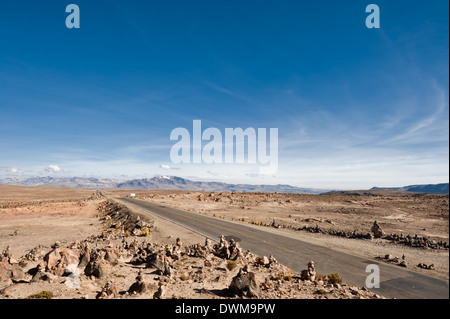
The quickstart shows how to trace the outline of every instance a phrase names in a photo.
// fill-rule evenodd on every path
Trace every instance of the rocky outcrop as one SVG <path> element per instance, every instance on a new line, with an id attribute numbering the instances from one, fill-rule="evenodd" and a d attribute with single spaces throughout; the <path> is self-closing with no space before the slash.
<path id="1" fill-rule="evenodd" d="M 69 265 L 73 265 L 78 266 L 80 259 L 80 253 L 77 249 L 61 248 L 56 248 L 51 251 L 43 258 L 46 263 L 46 271 L 52 274 L 57 276 L 61 276 L 68 273 L 67 269 Z"/>

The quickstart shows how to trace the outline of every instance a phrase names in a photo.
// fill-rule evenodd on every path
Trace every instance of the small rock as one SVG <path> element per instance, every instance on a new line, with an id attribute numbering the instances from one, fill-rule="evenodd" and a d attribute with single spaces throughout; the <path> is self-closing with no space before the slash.
<path id="1" fill-rule="evenodd" d="M 258 263 L 263 266 L 266 266 L 270 264 L 269 258 L 265 256 L 262 257 L 258 259 Z"/>

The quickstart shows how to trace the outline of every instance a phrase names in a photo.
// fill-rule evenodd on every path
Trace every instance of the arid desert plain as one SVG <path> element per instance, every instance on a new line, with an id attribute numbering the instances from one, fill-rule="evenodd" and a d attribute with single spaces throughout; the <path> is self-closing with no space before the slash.
<path id="1" fill-rule="evenodd" d="M 272 256 L 260 256 L 239 247 L 239 243 L 223 238 L 208 239 L 192 230 L 126 206 L 119 198 L 129 198 L 132 192 L 135 198 L 277 233 L 311 243 L 444 280 L 449 281 L 449 196 L 415 196 L 393 191 L 352 194 L 316 195 L 181 191 L 153 191 L 95 190 L 64 188 L 0 186 L 0 298 L 98 298 L 191 298 L 196 299 L 225 298 L 312 298 L 359 299 L 384 297 L 366 288 L 347 284 L 345 278 L 339 277 L 339 269 L 329 274 L 316 273 L 314 266 L 305 264 L 305 271 L 296 272 L 279 262 Z M 379 228 L 380 236 L 374 236 L 374 221 Z"/>

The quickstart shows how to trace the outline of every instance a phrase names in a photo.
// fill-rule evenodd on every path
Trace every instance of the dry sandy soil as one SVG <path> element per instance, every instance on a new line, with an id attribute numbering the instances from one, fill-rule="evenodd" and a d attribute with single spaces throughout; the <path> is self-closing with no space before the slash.
<path id="1" fill-rule="evenodd" d="M 50 245 L 58 241 L 64 243 L 87 237 L 97 232 L 100 224 L 96 207 L 99 201 L 94 198 L 95 193 L 91 190 L 86 190 L 48 187 L 25 187 L 0 185 L 0 250 L 10 245 L 14 256 L 20 256 L 38 244 L 50 247 Z"/>
<path id="2" fill-rule="evenodd" d="M 229 193 L 215 193 L 172 191 L 132 191 L 139 198 L 178 208 L 226 219 L 243 222 L 253 225 L 264 224 L 272 224 L 281 225 L 282 229 L 271 229 L 302 240 L 372 259 L 378 256 L 390 255 L 399 257 L 406 256 L 408 269 L 446 280 L 449 280 L 449 249 L 427 249 L 406 246 L 382 239 L 363 240 L 359 239 L 351 239 L 302 231 L 294 231 L 289 228 L 313 227 L 317 225 L 324 230 L 355 231 L 367 234 L 376 220 L 385 233 L 423 236 L 438 241 L 449 242 L 449 196 L 406 196 L 404 192 L 386 192 L 378 196 L 319 195 Z M 109 191 L 104 194 L 120 197 L 130 197 L 130 191 Z M 434 264 L 435 270 L 417 268 L 419 263 Z"/>
<path id="3" fill-rule="evenodd" d="M 56 187 L 28 187 L 20 186 L 0 185 L 0 205 L 2 206 L 18 204 L 22 205 L 31 202 L 49 202 L 56 201 L 60 202 L 63 201 L 73 201 L 82 200 L 88 198 L 93 194 L 93 190 Z"/>

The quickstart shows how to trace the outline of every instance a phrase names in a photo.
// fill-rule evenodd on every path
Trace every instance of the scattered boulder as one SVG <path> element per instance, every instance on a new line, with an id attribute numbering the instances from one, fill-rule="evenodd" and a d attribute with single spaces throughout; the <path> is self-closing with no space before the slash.
<path id="1" fill-rule="evenodd" d="M 43 246 L 39 245 L 32 249 L 21 258 L 21 261 L 25 261 L 23 262 L 30 261 L 36 261 L 45 255 L 45 251 Z M 1 256 L 0 258 L 1 260 Z"/>
<path id="2" fill-rule="evenodd" d="M 80 259 L 80 261 L 78 265 L 79 268 L 85 268 L 88 264 L 90 261 L 90 252 L 88 251 L 84 253 L 83 253 Z"/>
<path id="3" fill-rule="evenodd" d="M 205 241 L 205 247 L 207 250 L 211 250 L 213 246 L 210 238 L 206 238 Z"/>
<path id="4" fill-rule="evenodd" d="M 375 258 L 386 261 L 387 262 L 395 264 L 401 267 L 407 267 L 406 258 L 405 254 L 404 256 L 403 254 L 402 258 L 391 256 L 393 255 L 387 254 L 384 256 L 376 256 Z"/>
<path id="5" fill-rule="evenodd" d="M 116 297 L 119 295 L 119 292 L 116 286 L 110 281 L 109 280 L 98 294 L 97 293 L 96 299 L 105 299 L 111 297 L 115 298 Z"/>
<path id="6" fill-rule="evenodd" d="M 128 291 L 131 294 L 138 294 L 145 293 L 147 290 L 148 283 L 143 280 L 142 272 L 140 270 L 136 278 L 136 282 L 131 285 Z"/>
<path id="7" fill-rule="evenodd" d="M 271 265 L 274 264 L 278 263 L 278 262 L 274 256 L 272 255 L 269 256 L 269 261 Z"/>
<path id="8" fill-rule="evenodd" d="M 232 280 L 229 288 L 240 297 L 260 298 L 261 294 L 259 281 L 257 279 L 255 273 L 249 271 L 248 266 L 244 266 L 246 267 L 240 269 L 239 272 Z"/>
<path id="9" fill-rule="evenodd" d="M 56 244 L 52 246 L 58 248 L 55 248 L 46 255 L 45 254 L 44 260 L 47 264 L 46 265 L 46 271 L 52 274 L 57 276 L 61 276 L 65 273 L 68 266 L 71 265 L 78 265 L 80 260 L 80 252 L 75 249 L 63 248 L 59 248 L 59 245 Z"/>
<path id="10" fill-rule="evenodd" d="M 55 276 L 47 272 L 44 271 L 46 267 L 44 262 L 40 262 L 36 267 L 29 270 L 28 273 L 29 274 L 33 276 L 30 282 L 45 281 L 51 282 L 54 278 Z"/>
<path id="11" fill-rule="evenodd" d="M 164 268 L 164 264 L 165 256 L 161 253 L 152 253 L 152 254 L 148 256 L 147 261 L 146 267 L 149 268 L 157 268 L 157 269 L 162 271 Z"/>
<path id="12" fill-rule="evenodd" d="M 8 280 L 12 280 L 15 281 L 23 279 L 25 275 L 25 272 L 19 266 L 15 264 L 11 264 L 6 261 L 2 261 L 1 263 L 0 261 L 0 282 Z"/>
<path id="13" fill-rule="evenodd" d="M 0 262 L 6 261 L 6 262 L 10 263 L 10 261 L 12 258 L 11 246 L 10 248 L 9 244 L 6 249 L 2 251 L 1 255 L 0 256 Z"/>
<path id="14" fill-rule="evenodd" d="M 269 258 L 267 256 L 263 256 L 263 257 L 258 258 L 257 263 L 260 265 L 265 266 L 269 266 L 270 264 Z"/>
<path id="15" fill-rule="evenodd" d="M 101 259 L 97 261 L 93 261 L 89 262 L 85 269 L 85 275 L 88 276 L 93 276 L 99 278 L 103 278 L 107 277 L 110 272 L 111 268 L 108 262 L 102 259 Z"/>
<path id="16" fill-rule="evenodd" d="M 113 264 L 117 262 L 118 258 L 118 257 L 114 250 L 112 249 L 107 249 L 105 256 L 105 260 L 106 260 Z"/>
<path id="17" fill-rule="evenodd" d="M 190 256 L 204 258 L 208 254 L 208 250 L 204 247 L 203 247 L 199 244 L 197 244 L 193 246 L 191 250 L 190 248 Z"/>
<path id="18" fill-rule="evenodd" d="M 435 266 L 434 264 L 430 264 L 430 265 L 423 263 L 421 263 L 416 266 L 423 269 L 434 270 L 435 270 Z"/>

